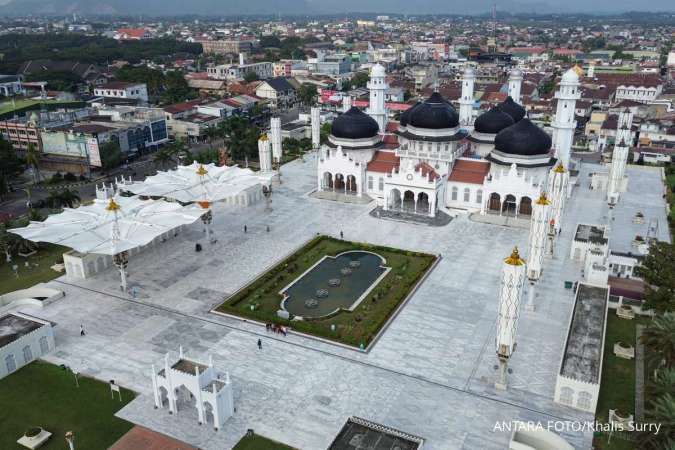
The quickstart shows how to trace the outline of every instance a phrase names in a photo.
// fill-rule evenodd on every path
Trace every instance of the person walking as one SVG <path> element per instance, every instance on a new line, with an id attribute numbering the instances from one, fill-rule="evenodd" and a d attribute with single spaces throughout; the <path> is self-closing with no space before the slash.
<path id="1" fill-rule="evenodd" d="M 247 225 L 244 225 L 244 233 L 247 233 Z"/>
<path id="2" fill-rule="evenodd" d="M 85 336 L 86 333 L 85 332 L 83 324 L 81 324 L 80 327 L 80 336 Z"/>
<path id="3" fill-rule="evenodd" d="M 344 236 L 343 231 L 340 231 L 340 239 L 343 240 Z"/>
<path id="4" fill-rule="evenodd" d="M 266 227 L 266 231 L 269 233 L 270 232 L 270 228 L 268 224 Z"/>
<path id="5" fill-rule="evenodd" d="M 262 343 L 261 339 L 258 339 L 257 344 L 259 350 L 262 350 Z"/>

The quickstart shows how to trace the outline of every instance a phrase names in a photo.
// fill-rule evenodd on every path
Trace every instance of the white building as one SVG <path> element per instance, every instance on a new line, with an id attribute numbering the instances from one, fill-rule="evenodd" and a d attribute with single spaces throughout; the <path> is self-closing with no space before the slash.
<path id="1" fill-rule="evenodd" d="M 274 75 L 274 64 L 271 62 L 258 62 L 254 63 L 228 64 L 211 66 L 207 67 L 207 73 L 209 77 L 221 80 L 239 80 L 243 79 L 250 74 L 255 74 L 257 78 L 262 80 L 270 78 Z"/>
<path id="2" fill-rule="evenodd" d="M 101 96 L 107 98 L 137 100 L 143 103 L 148 103 L 148 96 L 147 85 L 144 83 L 131 83 L 115 81 L 104 84 L 95 88 L 93 93 L 97 96 Z"/>
<path id="3" fill-rule="evenodd" d="M 45 355 L 55 348 L 53 329 L 50 322 L 20 313 L 11 313 L 0 317 L 0 379 L 14 372 L 25 365 Z"/>

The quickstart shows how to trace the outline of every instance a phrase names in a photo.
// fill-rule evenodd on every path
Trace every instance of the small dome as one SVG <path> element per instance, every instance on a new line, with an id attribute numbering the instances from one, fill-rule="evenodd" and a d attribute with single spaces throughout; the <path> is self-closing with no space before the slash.
<path id="1" fill-rule="evenodd" d="M 495 138 L 495 149 L 501 152 L 514 155 L 523 155 L 527 156 L 546 155 L 549 153 L 552 143 L 551 137 L 544 131 L 529 120 L 525 118 L 499 132 Z"/>
<path id="2" fill-rule="evenodd" d="M 579 76 L 576 71 L 572 68 L 571 68 L 563 74 L 561 82 L 572 83 L 577 83 L 579 80 Z"/>
<path id="3" fill-rule="evenodd" d="M 371 69 L 370 73 L 370 77 L 385 77 L 386 73 L 385 69 L 381 64 L 377 63 Z"/>
<path id="4" fill-rule="evenodd" d="M 475 75 L 475 71 L 472 67 L 468 66 L 467 65 L 464 69 L 463 73 L 463 77 L 466 78 L 474 77 Z"/>
<path id="5" fill-rule="evenodd" d="M 499 105 L 502 111 L 508 114 L 513 118 L 514 122 L 517 122 L 524 118 L 526 114 L 526 110 L 522 106 L 515 102 L 511 96 L 508 96 L 506 100 Z"/>
<path id="6" fill-rule="evenodd" d="M 523 76 L 523 72 L 519 68 L 515 68 L 510 72 L 510 76 L 509 76 L 511 79 L 516 78 L 522 78 Z"/>
<path id="7" fill-rule="evenodd" d="M 331 130 L 331 134 L 336 138 L 351 139 L 362 139 L 376 137 L 379 131 L 379 127 L 376 121 L 371 117 L 355 107 L 351 107 L 348 111 L 336 118 L 333 122 Z"/>
<path id="8" fill-rule="evenodd" d="M 477 117 L 474 123 L 474 130 L 481 133 L 496 134 L 515 123 L 511 116 L 503 111 L 498 105 Z"/>
<path id="9" fill-rule="evenodd" d="M 438 92 L 434 92 L 428 99 L 412 108 L 407 118 L 407 123 L 414 127 L 428 129 L 444 129 L 457 127 L 459 124 L 459 115 L 450 103 L 447 102 Z"/>

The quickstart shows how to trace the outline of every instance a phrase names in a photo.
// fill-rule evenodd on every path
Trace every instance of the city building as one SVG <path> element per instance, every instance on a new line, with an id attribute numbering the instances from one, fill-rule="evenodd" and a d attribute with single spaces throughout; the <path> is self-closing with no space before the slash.
<path id="1" fill-rule="evenodd" d="M 148 94 L 147 85 L 144 83 L 132 83 L 116 81 L 103 84 L 94 88 L 94 95 L 103 97 L 107 99 L 134 100 L 140 103 L 147 103 L 149 99 Z"/>

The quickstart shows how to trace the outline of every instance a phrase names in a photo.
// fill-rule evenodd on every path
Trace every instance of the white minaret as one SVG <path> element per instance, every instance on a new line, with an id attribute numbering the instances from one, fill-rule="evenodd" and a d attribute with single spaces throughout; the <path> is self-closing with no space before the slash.
<path id="1" fill-rule="evenodd" d="M 282 145 L 281 118 L 277 117 L 273 117 L 271 120 L 271 133 L 270 131 L 271 136 L 272 154 L 274 161 L 278 164 L 280 164 L 282 157 L 283 152 Z"/>
<path id="2" fill-rule="evenodd" d="M 612 155 L 612 162 L 610 167 L 607 194 L 608 203 L 615 204 L 618 200 L 620 192 L 624 192 L 626 187 L 625 172 L 630 144 L 632 140 L 631 128 L 632 124 L 632 112 L 627 108 L 619 114 L 618 125 L 616 135 L 615 143 Z"/>
<path id="3" fill-rule="evenodd" d="M 591 61 L 589 64 L 587 72 L 587 77 L 592 79 L 593 78 L 594 78 L 595 65 L 594 61 Z"/>
<path id="4" fill-rule="evenodd" d="M 567 195 L 569 180 L 569 172 L 563 166 L 560 161 L 549 173 L 548 180 L 548 192 L 550 193 L 551 199 L 550 221 L 553 221 L 554 229 L 556 234 L 558 233 L 561 227 L 561 221 Z"/>
<path id="5" fill-rule="evenodd" d="M 579 84 L 579 77 L 574 69 L 570 69 L 563 74 L 558 91 L 554 94 L 557 101 L 557 107 L 555 117 L 551 125 L 553 129 L 553 146 L 556 157 L 562 162 L 564 169 L 569 169 L 569 162 L 574 133 L 576 127 L 575 114 L 576 101 L 580 99 Z"/>
<path id="6" fill-rule="evenodd" d="M 343 113 L 348 111 L 352 106 L 352 100 L 351 96 L 347 95 L 345 95 L 344 97 L 343 95 L 342 106 L 342 111 Z"/>
<path id="7" fill-rule="evenodd" d="M 529 251 L 528 256 L 527 275 L 530 280 L 539 280 L 543 267 L 543 262 L 546 251 L 546 246 L 549 227 L 549 223 L 550 207 L 551 203 L 543 191 L 539 198 L 534 203 L 532 208 L 531 221 L 528 242 Z"/>
<path id="8" fill-rule="evenodd" d="M 510 73 L 508 81 L 508 94 L 514 101 L 516 103 L 521 104 L 521 89 L 523 78 L 523 74 L 521 70 L 515 67 Z"/>
<path id="9" fill-rule="evenodd" d="M 459 101 L 460 106 L 459 115 L 460 126 L 467 129 L 473 129 L 473 117 L 474 95 L 475 72 L 473 68 L 466 66 L 462 75 L 462 88 L 461 97 Z"/>
<path id="10" fill-rule="evenodd" d="M 312 107 L 310 113 L 311 127 L 312 145 L 314 149 L 318 149 L 320 145 L 320 133 L 321 129 L 320 116 L 320 109 L 317 107 Z"/>
<path id="11" fill-rule="evenodd" d="M 367 112 L 378 124 L 380 132 L 384 132 L 386 127 L 387 117 L 387 113 L 385 101 L 386 92 L 388 88 L 386 81 L 386 75 L 384 67 L 378 63 L 372 67 L 370 74 L 370 79 L 367 86 L 370 92 L 370 100 L 369 107 Z"/>
<path id="12" fill-rule="evenodd" d="M 508 362 L 516 347 L 516 336 L 519 312 L 525 274 L 526 262 L 520 256 L 516 246 L 510 256 L 503 261 L 502 270 L 496 341 L 496 353 L 499 360 L 499 378 L 495 385 L 496 389 L 506 389 L 507 383 L 506 379 Z"/>
<path id="13" fill-rule="evenodd" d="M 268 173 L 273 171 L 272 163 L 272 154 L 270 142 L 266 134 L 263 134 L 258 141 L 259 154 L 260 170 L 263 173 Z"/>

